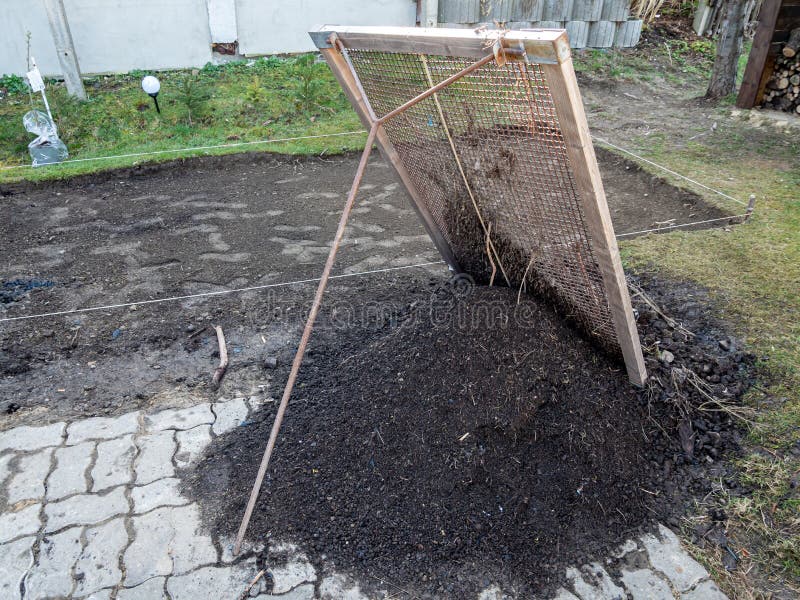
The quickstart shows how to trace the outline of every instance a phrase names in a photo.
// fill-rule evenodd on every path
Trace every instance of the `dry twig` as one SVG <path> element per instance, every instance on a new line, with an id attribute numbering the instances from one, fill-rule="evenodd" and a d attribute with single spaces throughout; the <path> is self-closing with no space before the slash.
<path id="1" fill-rule="evenodd" d="M 485 250 L 491 266 L 492 272 L 489 283 L 490 288 L 493 285 L 497 270 L 495 263 L 492 257 L 490 241 L 492 223 L 490 222 L 487 229 L 486 235 Z"/>
<path id="2" fill-rule="evenodd" d="M 680 323 L 663 313 L 651 298 L 638 286 L 628 280 L 628 287 L 633 291 L 633 295 L 639 297 L 665 321 L 668 326 L 681 332 L 687 336 L 693 337 L 696 335 L 687 329 Z"/>
<path id="3" fill-rule="evenodd" d="M 217 336 L 219 346 L 220 362 L 212 377 L 212 384 L 215 386 L 219 386 L 228 366 L 228 356 L 226 342 L 222 328 L 219 326 L 214 326 Z"/>
<path id="4" fill-rule="evenodd" d="M 531 258 L 524 272 L 520 286 L 518 291 L 517 300 L 517 305 L 519 305 L 521 301 L 521 297 L 523 290 L 527 291 L 527 286 L 526 282 L 527 276 L 529 272 L 538 253 L 532 253 Z"/>
<path id="5" fill-rule="evenodd" d="M 240 600 L 244 600 L 248 598 L 251 590 L 262 577 L 265 573 L 265 570 L 261 569 L 256 575 L 250 583 L 244 592 L 240 597 Z"/>
<path id="6" fill-rule="evenodd" d="M 188 337 L 188 339 L 192 339 L 197 336 L 199 335 L 208 329 L 208 325 L 206 325 L 191 333 Z"/>

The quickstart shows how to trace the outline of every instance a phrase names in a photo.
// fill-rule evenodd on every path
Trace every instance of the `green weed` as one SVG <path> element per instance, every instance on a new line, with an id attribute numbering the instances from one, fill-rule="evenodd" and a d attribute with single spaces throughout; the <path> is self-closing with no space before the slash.
<path id="1" fill-rule="evenodd" d="M 27 92 L 29 87 L 25 79 L 20 76 L 11 74 L 13 75 L 3 75 L 0 79 L 0 92 L 6 96 L 20 94 Z"/>

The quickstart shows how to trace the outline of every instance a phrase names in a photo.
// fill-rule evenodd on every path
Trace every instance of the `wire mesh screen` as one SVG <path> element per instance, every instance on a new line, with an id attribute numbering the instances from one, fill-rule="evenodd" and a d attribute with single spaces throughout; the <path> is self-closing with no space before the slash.
<path id="1" fill-rule="evenodd" d="M 568 314 L 611 350 L 619 347 L 601 275 L 588 231 L 555 108 L 543 71 L 538 65 L 513 60 L 501 66 L 491 62 L 388 121 L 384 128 L 410 178 L 463 269 L 481 283 L 491 279 L 493 271 L 496 282 L 548 294 Z M 383 52 L 350 48 L 350 58 L 376 115 L 381 116 L 471 64 L 470 59 L 418 54 Z"/>

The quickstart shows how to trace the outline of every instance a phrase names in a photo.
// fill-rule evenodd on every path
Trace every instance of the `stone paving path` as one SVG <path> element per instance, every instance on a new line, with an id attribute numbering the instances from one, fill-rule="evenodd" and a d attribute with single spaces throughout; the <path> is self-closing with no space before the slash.
<path id="1" fill-rule="evenodd" d="M 149 414 L 139 411 L 112 418 L 101 417 L 37 427 L 22 426 L 0 433 L 0 599 L 80 598 L 98 600 L 157 600 L 240 599 L 259 570 L 254 548 L 233 559 L 230 540 L 210 536 L 201 526 L 199 506 L 181 495 L 177 469 L 191 467 L 211 440 L 244 423 L 256 407 L 255 400 L 236 399 Z M 628 541 L 603 562 L 566 570 L 568 585 L 559 590 L 554 600 L 639 599 L 725 600 L 706 571 L 683 550 L 675 534 L 661 526 L 659 534 Z M 269 550 L 287 557 L 284 563 L 269 566 L 271 577 L 263 577 L 250 589 L 250 598 L 293 600 L 368 600 L 355 582 L 320 565 L 313 565 L 299 547 L 286 542 Z M 499 600 L 514 597 L 495 586 L 481 592 L 478 600 Z M 387 583 L 386 590 L 374 598 L 407 598 L 395 583 Z"/>

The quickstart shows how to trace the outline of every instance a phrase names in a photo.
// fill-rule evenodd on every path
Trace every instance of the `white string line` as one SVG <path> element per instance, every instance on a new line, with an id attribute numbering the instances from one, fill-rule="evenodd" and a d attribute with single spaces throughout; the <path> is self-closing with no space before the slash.
<path id="1" fill-rule="evenodd" d="M 321 278 L 317 277 L 308 279 L 223 290 L 186 295 L 152 299 L 126 303 L 80 308 L 68 310 L 4 318 L 0 319 L 0 323 L 5 322 L 66 315 L 98 311 L 183 300 L 267 289 L 319 282 Z M 410 265 L 391 267 L 354 273 L 339 274 L 330 276 L 329 279 L 337 279 L 360 276 L 444 264 L 444 261 L 434 261 Z"/>
<path id="2" fill-rule="evenodd" d="M 314 282 L 318 282 L 321 278 L 312 278 L 310 279 L 248 287 L 155 299 L 126 303 L 83 308 L 6 318 L 0 318 L 0 323 L 38 318 L 50 317 L 143 305 L 221 295 L 272 288 L 283 287 Z M 672 225 L 625 233 L 617 234 L 618 238 L 691 226 L 695 225 L 747 217 L 749 213 L 744 214 Z M 444 264 L 443 260 L 374 270 L 348 274 L 331 275 L 329 279 L 335 279 L 367 275 L 385 272 L 442 264 Z"/>
<path id="3" fill-rule="evenodd" d="M 310 279 L 294 281 L 188 295 L 146 300 L 136 302 L 90 307 L 0 319 L 0 323 L 14 321 L 65 315 L 181 300 L 229 294 L 315 282 L 319 282 L 319 277 Z M 100 157 L 67 160 L 59 164 L 84 162 L 155 155 L 187 151 L 204 150 L 312 139 L 363 134 L 364 130 L 304 136 L 205 146 Z M 591 136 L 596 140 L 664 171 L 740 204 L 747 206 L 747 204 L 720 191 L 698 182 L 634 153 L 596 136 Z M 745 218 L 748 214 L 742 214 L 642 230 L 617 234 L 619 238 L 738 218 Z M 372 274 L 397 270 L 441 264 L 441 261 L 367 271 L 351 274 L 343 274 L 330 276 L 334 279 Z M 16 165 L 1 168 L 5 170 L 20 168 L 32 168 L 32 165 Z"/>
<path id="4" fill-rule="evenodd" d="M 238 147 L 322 138 L 355 135 L 366 133 L 364 130 L 281 138 L 224 144 L 190 147 L 174 149 L 98 157 L 92 157 L 77 159 L 70 159 L 57 164 L 67 164 L 149 156 L 175 153 Z M 597 136 L 591 137 L 598 141 L 677 177 L 746 207 L 746 203 L 723 192 L 708 186 L 634 153 Z M 34 168 L 32 164 L 25 164 L 0 167 L 2 171 L 25 168 Z"/>
<path id="5" fill-rule="evenodd" d="M 619 234 L 616 235 L 617 238 L 642 234 L 690 226 L 739 218 L 744 218 L 750 215 L 749 213 L 739 215 L 735 215 L 717 218 L 686 223 L 669 225 L 655 228 Z"/>
<path id="6" fill-rule="evenodd" d="M 654 162 L 623 148 L 616 145 L 602 138 L 592 136 L 593 139 L 610 147 L 620 151 L 646 163 L 662 170 L 670 174 L 721 196 L 744 206 L 748 205 L 747 203 L 731 196 L 719 190 L 710 187 L 672 170 L 664 166 Z"/>
<path id="7" fill-rule="evenodd" d="M 117 155 L 98 157 L 92 157 L 76 159 L 71 159 L 57 163 L 51 163 L 55 165 L 116 159 L 123 158 L 129 158 L 174 153 L 237 147 L 262 144 L 266 144 L 341 136 L 348 136 L 366 133 L 365 131 L 350 131 L 345 132 L 281 138 L 224 144 L 191 147 Z M 20 165 L 4 166 L 0 170 L 7 170 L 25 168 L 34 168 L 33 165 L 27 164 Z M 40 165 L 37 169 L 43 166 L 50 166 L 48 165 Z"/>

